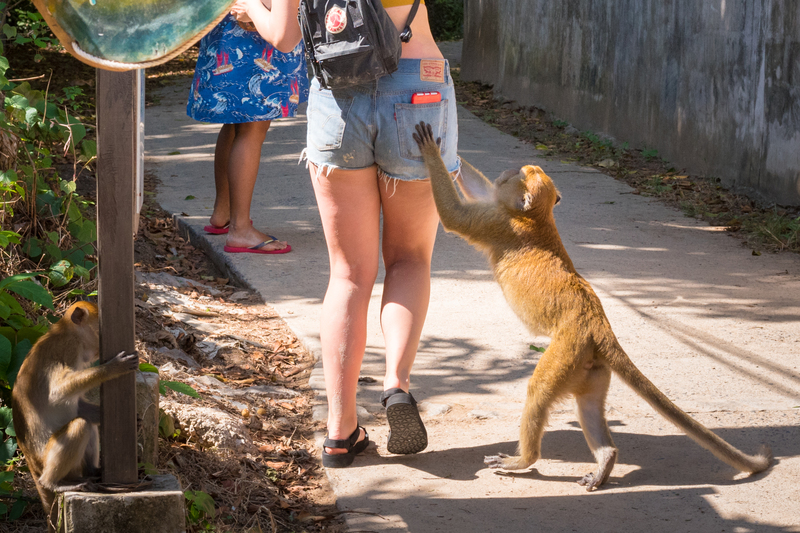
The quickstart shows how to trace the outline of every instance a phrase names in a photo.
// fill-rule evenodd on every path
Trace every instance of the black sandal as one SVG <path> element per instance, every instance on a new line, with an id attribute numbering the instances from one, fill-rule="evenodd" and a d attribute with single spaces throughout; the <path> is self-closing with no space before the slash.
<path id="1" fill-rule="evenodd" d="M 386 413 L 390 428 L 389 439 L 386 447 L 390 453 L 399 454 L 415 454 L 425 449 L 428 443 L 426 430 L 416 407 L 417 403 L 411 394 L 406 392 L 399 388 L 394 388 L 383 392 L 381 396 L 381 402 L 386 409 Z"/>
<path id="2" fill-rule="evenodd" d="M 369 438 L 368 434 L 364 428 L 357 425 L 355 431 L 346 439 L 331 439 L 326 437 L 323 444 L 322 461 L 324 467 L 331 468 L 341 468 L 346 467 L 352 464 L 356 455 L 364 451 L 367 447 L 369 443 Z M 325 447 L 330 448 L 343 448 L 347 449 L 347 453 L 331 454 L 325 451 Z M 358 441 L 361 429 L 364 429 L 364 440 Z"/>

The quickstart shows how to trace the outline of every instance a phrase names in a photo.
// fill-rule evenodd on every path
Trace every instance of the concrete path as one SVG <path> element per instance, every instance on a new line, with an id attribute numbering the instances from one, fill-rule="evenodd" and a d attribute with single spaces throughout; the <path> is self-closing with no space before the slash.
<path id="1" fill-rule="evenodd" d="M 459 238 L 440 230 L 434 255 L 431 305 L 412 381 L 412 392 L 423 404 L 430 445 L 417 456 L 391 456 L 385 449 L 388 430 L 378 402 L 383 372 L 382 341 L 378 319 L 382 274 L 375 289 L 362 376 L 376 379 L 360 388 L 361 419 L 379 446 L 346 469 L 327 472 L 353 531 L 495 532 L 800 532 L 800 255 L 753 255 L 734 238 L 647 198 L 631 194 L 631 188 L 592 169 L 546 160 L 534 148 L 498 131 L 461 109 L 459 153 L 491 177 L 528 163 L 540 164 L 559 186 L 563 199 L 555 212 L 563 240 L 578 270 L 594 285 L 620 341 L 641 370 L 677 404 L 739 448 L 753 454 L 763 442 L 770 444 L 777 459 L 773 469 L 746 479 L 683 436 L 615 378 L 608 399 L 608 415 L 621 456 L 607 487 L 591 494 L 575 483 L 594 465 L 569 403 L 556 408 L 543 441 L 543 457 L 530 473 L 503 477 L 483 467 L 484 454 L 514 453 L 526 383 L 540 355 L 528 346 L 547 346 L 547 339 L 530 336 L 507 306 L 482 256 Z M 254 225 L 293 244 L 291 254 L 275 256 L 223 254 L 224 236 L 202 236 L 213 204 L 213 152 L 218 126 L 195 123 L 184 112 L 190 82 L 160 89 L 158 104 L 146 110 L 146 165 L 160 180 L 158 202 L 179 218 L 216 259 L 273 306 L 311 351 L 319 356 L 319 314 L 328 276 L 328 258 L 308 174 L 297 158 L 305 144 L 305 117 L 275 122 L 267 135 L 253 207 Z M 325 402 L 320 368 L 311 381 Z"/>

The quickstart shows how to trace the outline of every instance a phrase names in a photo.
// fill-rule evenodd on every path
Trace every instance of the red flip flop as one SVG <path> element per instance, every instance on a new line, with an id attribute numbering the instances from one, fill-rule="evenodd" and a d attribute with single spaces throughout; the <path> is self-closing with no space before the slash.
<path id="1" fill-rule="evenodd" d="M 206 233 L 215 235 L 226 234 L 229 232 L 230 223 L 223 226 L 216 226 L 212 224 L 207 225 L 203 228 Z M 253 222 L 251 219 L 250 223 L 253 224 Z"/>
<path id="2" fill-rule="evenodd" d="M 290 252 L 292 248 L 288 243 L 285 248 L 277 250 L 263 250 L 262 247 L 277 240 L 278 239 L 272 238 L 252 247 L 236 247 L 225 245 L 223 248 L 225 252 L 232 253 L 245 253 L 268 254 L 282 254 Z"/>
<path id="3" fill-rule="evenodd" d="M 221 234 L 226 234 L 229 232 L 229 228 L 230 224 L 229 223 L 223 226 L 217 226 L 210 224 L 203 227 L 204 231 L 208 234 L 218 235 Z"/>

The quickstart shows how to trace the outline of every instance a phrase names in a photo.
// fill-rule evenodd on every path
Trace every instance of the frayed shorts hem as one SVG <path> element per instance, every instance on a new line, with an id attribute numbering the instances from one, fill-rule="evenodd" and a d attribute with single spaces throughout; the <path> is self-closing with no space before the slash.
<path id="1" fill-rule="evenodd" d="M 329 176 L 332 171 L 337 170 L 351 171 L 367 169 L 376 166 L 377 172 L 379 178 L 386 181 L 405 181 L 409 182 L 430 180 L 430 176 L 419 177 L 397 176 L 391 174 L 385 171 L 378 165 L 374 164 L 358 167 L 346 167 L 330 163 L 318 163 L 307 156 L 307 151 L 305 148 L 301 153 L 298 163 L 299 164 L 305 160 L 306 168 L 310 170 L 309 165 L 313 164 L 316 168 L 315 181 L 319 180 L 322 175 Z M 452 169 L 448 168 L 448 173 L 456 177 L 460 176 L 462 167 L 461 158 L 457 155 L 456 160 L 455 168 Z"/>

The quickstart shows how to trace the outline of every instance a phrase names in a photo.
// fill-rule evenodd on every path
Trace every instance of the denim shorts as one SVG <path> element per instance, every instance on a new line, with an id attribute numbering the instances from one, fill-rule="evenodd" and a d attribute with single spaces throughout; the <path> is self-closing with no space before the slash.
<path id="1" fill-rule="evenodd" d="M 415 125 L 422 121 L 431 124 L 435 138 L 441 137 L 441 155 L 449 172 L 460 170 L 460 160 L 457 155 L 458 132 L 455 93 L 447 61 L 442 59 L 401 59 L 398 70 L 371 83 L 346 88 L 330 90 L 321 89 L 317 80 L 312 79 L 307 115 L 308 120 L 306 158 L 321 170 L 340 169 L 353 170 L 367 168 L 377 164 L 380 177 L 406 181 L 428 179 L 428 174 L 418 147 L 412 136 Z M 417 92 L 429 92 L 438 91 L 441 95 L 441 102 L 411 104 L 412 95 Z"/>

